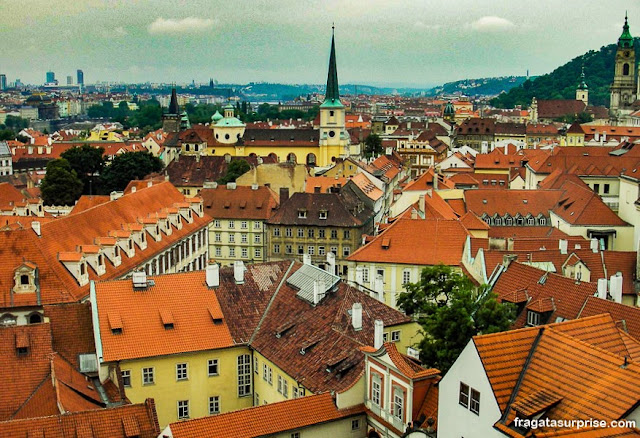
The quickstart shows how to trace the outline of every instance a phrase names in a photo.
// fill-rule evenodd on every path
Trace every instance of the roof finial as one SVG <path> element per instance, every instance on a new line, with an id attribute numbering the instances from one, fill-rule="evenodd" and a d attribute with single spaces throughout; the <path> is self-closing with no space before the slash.
<path id="1" fill-rule="evenodd" d="M 332 36 L 336 35 L 335 34 L 335 22 L 333 22 L 332 25 Z"/>

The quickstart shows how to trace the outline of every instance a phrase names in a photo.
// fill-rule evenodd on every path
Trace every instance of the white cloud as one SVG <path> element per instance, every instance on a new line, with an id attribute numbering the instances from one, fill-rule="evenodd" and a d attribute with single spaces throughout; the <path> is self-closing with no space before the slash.
<path id="1" fill-rule="evenodd" d="M 431 30 L 438 30 L 442 28 L 442 25 L 438 24 L 426 24 L 422 21 L 418 21 L 414 23 L 414 28 L 418 29 Z"/>
<path id="2" fill-rule="evenodd" d="M 194 17 L 189 17 L 182 19 L 166 19 L 159 17 L 154 22 L 149 25 L 148 30 L 150 34 L 174 34 L 197 33 L 204 32 L 210 29 L 215 25 L 214 20 L 208 18 L 206 19 Z"/>
<path id="3" fill-rule="evenodd" d="M 498 31 L 511 29 L 515 28 L 515 24 L 507 19 L 495 16 L 484 16 L 469 25 L 472 29 L 477 31 L 484 32 Z"/>

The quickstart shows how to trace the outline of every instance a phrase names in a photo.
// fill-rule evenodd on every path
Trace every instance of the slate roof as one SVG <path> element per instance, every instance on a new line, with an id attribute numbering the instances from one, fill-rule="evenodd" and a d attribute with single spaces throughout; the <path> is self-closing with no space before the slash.
<path id="1" fill-rule="evenodd" d="M 418 265 L 436 265 L 440 263 L 452 266 L 457 266 L 461 264 L 463 247 L 469 232 L 460 221 L 439 219 L 426 220 L 420 219 L 398 219 L 370 242 L 350 255 L 347 260 L 357 262 L 368 262 L 391 263 Z"/>
<path id="2" fill-rule="evenodd" d="M 195 156 L 183 155 L 178 159 L 173 161 L 166 167 L 165 171 L 168 176 L 171 183 L 178 187 L 202 187 L 205 182 L 214 182 L 226 175 L 229 163 L 226 161 L 224 156 L 201 156 L 198 161 Z M 255 167 L 259 165 L 259 157 L 253 155 L 242 157 L 231 157 L 231 161 L 244 160 L 251 166 Z M 278 161 L 273 157 L 260 157 L 263 163 L 272 164 Z"/>
<path id="3" fill-rule="evenodd" d="M 240 410 L 223 414 L 187 421 L 177 422 L 169 425 L 174 438 L 198 438 L 206 436 L 214 436 L 219 438 L 260 437 L 291 431 L 314 425 L 365 414 L 364 404 L 345 409 L 338 409 L 329 392 Z"/>

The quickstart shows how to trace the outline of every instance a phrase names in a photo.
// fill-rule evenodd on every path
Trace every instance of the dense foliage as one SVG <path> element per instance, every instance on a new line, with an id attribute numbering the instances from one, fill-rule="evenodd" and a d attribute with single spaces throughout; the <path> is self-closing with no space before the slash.
<path id="1" fill-rule="evenodd" d="M 250 166 L 248 162 L 242 159 L 232 160 L 229 164 L 227 169 L 227 173 L 221 178 L 217 182 L 220 184 L 226 184 L 229 182 L 235 182 L 237 178 L 245 173 L 250 170 Z"/>
<path id="2" fill-rule="evenodd" d="M 371 134 L 365 139 L 365 143 L 364 154 L 365 158 L 373 158 L 377 157 L 383 153 L 382 141 L 380 137 L 376 134 Z"/>
<path id="3" fill-rule="evenodd" d="M 103 156 L 104 152 L 104 148 L 100 147 L 94 147 L 87 144 L 78 147 L 74 147 L 67 150 L 61 154 L 61 157 L 67 160 L 71 167 L 83 183 L 83 194 L 94 194 L 98 192 L 99 188 L 98 186 L 99 180 L 98 178 L 104 166 L 104 161 Z"/>
<path id="4" fill-rule="evenodd" d="M 143 178 L 151 173 L 160 171 L 163 167 L 162 161 L 148 152 L 142 151 L 138 152 L 128 152 L 115 156 L 111 163 L 103 169 L 100 180 L 101 190 L 105 193 L 109 193 L 113 191 L 120 191 L 124 190 L 130 181 Z"/>
<path id="5" fill-rule="evenodd" d="M 98 105 L 94 105 L 88 108 L 88 116 L 92 118 L 105 118 L 122 124 L 124 128 L 135 127 L 139 127 L 143 132 L 147 132 L 158 129 L 162 126 L 162 108 L 157 100 L 149 100 L 138 102 L 139 108 L 134 111 L 130 110 L 127 102 L 121 101 L 116 108 L 111 101 L 105 101 Z"/>
<path id="6" fill-rule="evenodd" d="M 513 88 L 508 92 L 504 93 L 492 100 L 492 105 L 503 108 L 512 108 L 516 105 L 529 106 L 534 96 L 538 99 L 575 99 L 576 89 L 580 82 L 581 69 L 583 65 L 587 84 L 589 91 L 589 102 L 593 105 L 609 106 L 610 92 L 609 88 L 613 80 L 615 55 L 617 43 L 602 47 L 599 51 L 590 51 L 583 55 L 577 57 L 550 73 L 525 82 L 520 86 Z M 640 39 L 635 38 L 635 52 L 640 54 Z"/>
<path id="7" fill-rule="evenodd" d="M 431 95 L 452 94 L 459 93 L 469 96 L 491 96 L 506 92 L 515 87 L 522 84 L 527 78 L 523 76 L 509 76 L 505 77 L 486 78 L 476 79 L 468 79 L 450 82 L 438 87 L 433 88 L 429 93 Z"/>
<path id="8" fill-rule="evenodd" d="M 72 168 L 68 161 L 63 158 L 49 161 L 46 168 L 46 174 L 41 183 L 40 187 L 44 205 L 73 205 L 78 200 L 82 193 L 83 187 L 83 183 Z"/>
<path id="9" fill-rule="evenodd" d="M 425 335 L 419 345 L 421 360 L 428 366 L 438 368 L 444 374 L 450 368 L 469 341 L 474 335 L 493 333 L 509 329 L 515 317 L 515 308 L 509 303 L 497 303 L 496 296 L 484 286 L 477 290 L 468 278 L 453 271 L 451 267 L 440 264 L 436 266 L 423 268 L 419 282 L 405 285 L 406 292 L 400 294 L 397 306 L 409 315 L 415 315 Z"/>

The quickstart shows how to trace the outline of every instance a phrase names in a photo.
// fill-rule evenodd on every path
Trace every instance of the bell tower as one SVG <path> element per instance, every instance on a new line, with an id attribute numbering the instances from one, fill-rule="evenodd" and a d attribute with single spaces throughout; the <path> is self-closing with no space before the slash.
<path id="1" fill-rule="evenodd" d="M 634 40 L 630 33 L 626 14 L 622 34 L 619 38 L 615 57 L 615 63 L 614 80 L 611 86 L 610 112 L 615 119 L 631 112 L 632 104 L 637 98 L 636 89 L 636 61 L 634 47 Z"/>
<path id="2" fill-rule="evenodd" d="M 320 123 L 319 142 L 320 150 L 319 165 L 326 165 L 330 163 L 340 156 L 348 155 L 348 150 L 344 150 L 349 147 L 349 136 L 345 124 L 345 106 L 340 102 L 335 49 L 335 36 L 333 31 L 332 33 L 331 48 L 330 53 L 327 83 L 324 102 L 320 106 Z"/>
<path id="3" fill-rule="evenodd" d="M 583 65 L 581 75 L 580 77 L 581 81 L 576 91 L 576 100 L 578 100 L 583 101 L 587 106 L 588 104 L 588 88 L 585 80 L 584 67 Z"/>

